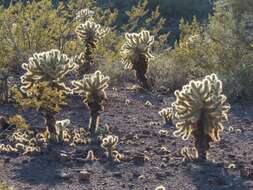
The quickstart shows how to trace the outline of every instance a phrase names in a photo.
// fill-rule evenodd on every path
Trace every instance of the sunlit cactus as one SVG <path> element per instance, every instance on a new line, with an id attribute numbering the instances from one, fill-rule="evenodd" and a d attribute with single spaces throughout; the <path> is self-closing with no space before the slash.
<path id="1" fill-rule="evenodd" d="M 88 75 L 84 75 L 83 79 L 81 80 L 73 81 L 72 84 L 74 85 L 73 92 L 80 94 L 83 98 L 83 102 L 88 105 L 88 106 L 90 110 L 90 114 L 89 129 L 92 135 L 96 133 L 99 122 L 99 114 L 101 110 L 102 112 L 104 108 L 103 104 L 107 98 L 105 90 L 108 86 L 109 77 L 105 77 L 100 71 L 96 71 L 95 73 Z"/>
<path id="2" fill-rule="evenodd" d="M 92 20 L 94 15 L 94 11 L 92 11 L 86 8 L 87 9 L 81 9 L 81 10 L 77 12 L 76 16 L 76 20 L 82 23 L 84 23 L 89 20 Z"/>
<path id="3" fill-rule="evenodd" d="M 56 122 L 55 117 L 56 113 L 61 109 L 59 107 L 64 100 L 65 94 L 71 92 L 70 88 L 66 87 L 65 83 L 65 77 L 68 73 L 76 68 L 76 64 L 70 59 L 69 59 L 67 55 L 63 54 L 58 50 L 54 49 L 46 52 L 36 53 L 30 58 L 28 63 L 22 64 L 22 68 L 27 72 L 21 77 L 21 91 L 29 97 L 26 100 L 22 101 L 21 95 L 16 97 L 18 98 L 21 105 L 25 105 L 26 103 L 30 106 L 40 110 L 42 112 L 45 119 L 45 125 L 50 133 L 51 137 L 57 136 L 55 125 Z"/>
<path id="4" fill-rule="evenodd" d="M 55 138 L 55 141 L 60 142 L 64 142 L 65 140 L 65 131 L 66 127 L 70 124 L 70 120 L 68 119 L 64 119 L 66 120 L 56 121 L 55 127 L 56 129 L 56 136 L 52 138 Z"/>
<path id="5" fill-rule="evenodd" d="M 149 31 L 144 30 L 140 33 L 129 33 L 125 34 L 126 42 L 122 47 L 122 53 L 123 61 L 125 65 L 125 68 L 135 70 L 137 79 L 140 81 L 141 85 L 145 88 L 149 88 L 149 86 L 147 80 L 146 75 L 148 68 L 148 66 L 149 60 L 154 57 L 151 53 L 151 47 L 154 42 L 154 37 L 150 35 Z"/>
<path id="6" fill-rule="evenodd" d="M 98 24 L 92 21 L 87 21 L 83 24 L 80 24 L 76 29 L 76 33 L 78 37 L 81 41 L 83 41 L 85 48 L 82 56 L 82 58 L 80 54 L 79 61 L 79 73 L 82 75 L 88 73 L 90 73 L 93 65 L 94 63 L 94 56 L 93 54 L 95 49 L 96 49 L 98 41 L 106 35 L 109 31 L 109 29 L 107 28 L 105 29 L 103 28 Z"/>
<path id="7" fill-rule="evenodd" d="M 203 80 L 199 81 L 191 81 L 189 84 L 185 85 L 181 91 L 175 91 L 176 100 L 173 104 L 175 111 L 175 116 L 177 120 L 176 126 L 177 130 L 173 134 L 178 137 L 182 137 L 183 140 L 187 140 L 191 135 L 195 138 L 195 147 L 197 151 L 199 160 L 207 160 L 207 153 L 209 149 L 209 142 L 216 141 L 220 140 L 219 132 L 223 131 L 223 122 L 227 121 L 228 117 L 228 112 L 230 108 L 226 102 L 226 96 L 222 92 L 222 83 L 215 74 L 211 74 L 213 75 L 206 76 Z"/>
<path id="8" fill-rule="evenodd" d="M 166 107 L 168 108 L 163 108 L 160 112 L 159 110 L 159 115 L 164 119 L 165 123 L 165 124 L 172 125 L 173 125 L 172 119 L 173 115 L 173 108 L 171 107 Z"/>
<path id="9" fill-rule="evenodd" d="M 35 84 L 41 82 L 47 82 L 49 86 L 60 88 L 62 90 L 68 91 L 69 89 L 65 86 L 64 82 L 66 74 L 75 69 L 76 65 L 66 54 L 62 54 L 59 50 L 55 49 L 52 49 L 52 50 L 45 52 L 40 53 L 36 53 L 30 58 L 28 63 L 23 63 L 22 68 L 27 72 L 21 77 L 21 81 L 22 85 L 21 90 L 25 93 Z"/>
<path id="10" fill-rule="evenodd" d="M 102 143 L 101 146 L 104 150 L 105 149 L 107 157 L 110 159 L 115 161 L 120 162 L 121 157 L 122 157 L 116 149 L 116 147 L 118 143 L 118 137 L 113 135 L 110 135 L 106 136 L 106 137 L 102 139 Z"/>

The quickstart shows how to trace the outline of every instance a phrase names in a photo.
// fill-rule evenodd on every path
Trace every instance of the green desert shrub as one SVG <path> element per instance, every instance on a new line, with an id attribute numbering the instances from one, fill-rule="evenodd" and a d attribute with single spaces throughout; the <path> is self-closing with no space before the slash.
<path id="1" fill-rule="evenodd" d="M 108 88 L 108 85 L 109 77 L 105 77 L 100 71 L 96 71 L 95 73 L 87 75 L 84 75 L 82 80 L 77 80 L 72 82 L 73 86 L 74 84 L 73 92 L 81 95 L 83 99 L 83 102 L 89 107 L 90 111 L 89 130 L 92 136 L 96 134 L 99 123 L 99 113 L 104 110 L 104 104 L 107 99 L 106 91 L 104 90 Z"/>
<path id="2" fill-rule="evenodd" d="M 180 40 L 176 43 L 175 48 L 170 51 L 170 55 L 172 59 L 182 72 L 186 74 L 186 79 L 197 79 L 206 75 L 214 72 L 218 74 L 224 83 L 224 90 L 230 99 L 231 100 L 249 100 L 249 99 L 253 93 L 253 89 L 251 88 L 252 78 L 252 66 L 253 50 L 251 46 L 253 39 L 252 30 L 249 29 L 253 22 L 248 19 L 252 17 L 252 13 L 246 16 L 242 14 L 239 18 L 232 9 L 225 9 L 217 3 L 214 15 L 209 17 L 208 25 L 204 27 L 199 24 L 195 18 L 191 24 L 190 24 L 182 20 L 180 25 L 181 35 Z"/>
<path id="3" fill-rule="evenodd" d="M 182 137 L 183 140 L 187 140 L 191 136 L 193 136 L 195 140 L 195 147 L 197 151 L 199 160 L 206 160 L 210 142 L 216 141 L 220 141 L 220 132 L 223 131 L 223 124 L 228 118 L 228 112 L 230 108 L 226 102 L 227 97 L 223 94 L 222 83 L 215 74 L 206 76 L 203 80 L 196 81 L 192 81 L 188 84 L 184 86 L 181 91 L 175 91 L 176 101 L 172 104 L 175 110 L 175 118 L 177 119 L 176 126 L 176 130 L 173 134 L 177 137 Z"/>

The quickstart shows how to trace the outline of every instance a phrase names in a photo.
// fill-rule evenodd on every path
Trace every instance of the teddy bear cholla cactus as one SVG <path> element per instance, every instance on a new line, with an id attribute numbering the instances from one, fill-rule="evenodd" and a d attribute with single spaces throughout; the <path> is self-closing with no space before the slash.
<path id="1" fill-rule="evenodd" d="M 106 136 L 106 137 L 102 139 L 102 143 L 101 146 L 104 150 L 105 149 L 107 157 L 112 160 L 119 162 L 120 162 L 121 158 L 122 160 L 122 156 L 116 149 L 116 147 L 118 143 L 118 137 L 113 135 L 110 135 Z"/>
<path id="2" fill-rule="evenodd" d="M 76 27 L 76 33 L 79 38 L 79 39 L 83 41 L 85 46 L 84 51 L 80 55 L 75 58 L 77 63 L 79 64 L 79 73 L 82 75 L 86 73 L 91 72 L 91 68 L 94 63 L 94 58 L 93 53 L 97 46 L 98 41 L 106 35 L 109 31 L 109 29 L 107 28 L 105 29 L 103 28 L 98 24 L 92 21 L 87 21 L 83 24 L 80 24 L 80 25 Z"/>
<path id="3" fill-rule="evenodd" d="M 22 67 L 26 72 L 21 78 L 21 84 L 22 82 L 21 91 L 25 93 L 36 83 L 43 82 L 47 82 L 49 86 L 54 87 L 60 88 L 60 89 L 65 91 L 69 91 L 70 89 L 66 87 L 64 82 L 65 78 L 65 75 L 76 68 L 76 64 L 71 59 L 70 60 L 66 54 L 62 54 L 59 50 L 55 49 L 52 49 L 52 50 L 40 53 L 36 53 L 30 58 L 29 59 L 28 63 L 24 63 L 23 62 Z"/>
<path id="4" fill-rule="evenodd" d="M 147 80 L 146 75 L 148 68 L 148 63 L 151 58 L 153 58 L 153 56 L 150 51 L 151 47 L 154 42 L 154 37 L 150 35 L 149 31 L 144 30 L 140 33 L 126 33 L 125 37 L 127 41 L 126 42 L 122 47 L 122 51 L 123 63 L 125 64 L 125 68 L 135 70 L 137 79 L 138 79 L 141 84 L 143 88 L 149 88 Z"/>
<path id="5" fill-rule="evenodd" d="M 27 72 L 21 77 L 21 91 L 26 94 L 28 97 L 27 101 L 29 105 L 27 106 L 35 107 L 42 112 L 45 119 L 45 124 L 51 136 L 53 141 L 57 134 L 55 126 L 56 121 L 55 118 L 56 113 L 60 110 L 60 106 L 64 99 L 65 94 L 71 92 L 71 89 L 67 88 L 65 84 L 65 75 L 76 68 L 75 63 L 64 54 L 63 54 L 58 50 L 53 49 L 46 52 L 36 53 L 30 58 L 28 63 L 22 64 L 22 68 Z M 21 105 L 25 105 L 27 103 L 20 98 Z"/>
<path id="6" fill-rule="evenodd" d="M 195 147 L 197 151 L 199 160 L 206 160 L 207 153 L 209 149 L 209 142 L 216 141 L 220 140 L 219 132 L 223 130 L 223 122 L 227 121 L 228 118 L 227 115 L 230 108 L 226 102 L 226 96 L 222 94 L 222 83 L 215 74 L 211 74 L 213 75 L 206 76 L 203 80 L 199 81 L 192 81 L 188 84 L 183 87 L 182 91 L 175 91 L 176 100 L 173 104 L 175 111 L 175 116 L 177 120 L 176 126 L 177 130 L 173 134 L 178 137 L 182 137 L 183 140 L 187 140 L 191 135 L 195 138 Z"/>
<path id="7" fill-rule="evenodd" d="M 90 110 L 90 114 L 89 129 L 93 136 L 96 132 L 99 122 L 99 112 L 104 110 L 103 104 L 107 98 L 105 90 L 108 86 L 109 77 L 105 77 L 100 71 L 96 71 L 95 73 L 88 75 L 84 75 L 83 79 L 81 80 L 73 81 L 72 84 L 74 85 L 73 92 L 79 93 L 84 98 L 83 101 L 86 105 L 87 104 Z"/>
<path id="8" fill-rule="evenodd" d="M 76 20 L 78 20 L 80 22 L 84 23 L 89 20 L 92 20 L 94 15 L 94 11 L 92 11 L 86 8 L 87 9 L 81 9 L 81 10 L 77 12 L 76 16 Z"/>
<path id="9" fill-rule="evenodd" d="M 173 124 L 172 120 L 173 114 L 173 108 L 171 107 L 166 107 L 168 108 L 163 108 L 162 110 L 158 112 L 160 116 L 164 119 L 166 125 L 167 124 L 171 125 Z"/>

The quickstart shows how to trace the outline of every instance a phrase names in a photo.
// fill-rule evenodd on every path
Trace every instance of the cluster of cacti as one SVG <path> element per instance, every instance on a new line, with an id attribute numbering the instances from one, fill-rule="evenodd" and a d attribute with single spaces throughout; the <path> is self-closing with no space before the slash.
<path id="1" fill-rule="evenodd" d="M 105 77 L 100 71 L 96 71 L 95 73 L 88 75 L 84 75 L 83 79 L 74 81 L 71 83 L 74 85 L 73 92 L 80 94 L 83 98 L 83 102 L 88 106 L 90 110 L 90 114 L 89 129 L 91 134 L 93 135 L 96 133 L 98 125 L 99 119 L 99 114 L 104 108 L 103 104 L 107 98 L 105 90 L 108 86 L 109 77 Z"/>
<path id="2" fill-rule="evenodd" d="M 92 21 L 89 21 L 89 20 L 84 23 L 76 27 L 76 33 L 79 39 L 83 42 L 85 47 L 83 52 L 78 56 L 74 57 L 76 62 L 79 66 L 79 73 L 81 76 L 88 73 L 92 72 L 92 67 L 94 64 L 94 50 L 96 49 L 98 41 L 102 38 L 109 32 L 108 28 L 105 29 L 101 27 L 102 26 Z"/>
<path id="3" fill-rule="evenodd" d="M 136 72 L 136 76 L 140 83 L 143 88 L 149 88 L 148 82 L 146 76 L 146 74 L 148 70 L 148 66 L 149 60 L 154 57 L 153 56 L 150 51 L 151 51 L 151 47 L 154 42 L 154 37 L 150 35 L 149 31 L 144 30 L 140 33 L 129 33 L 125 34 L 126 42 L 122 47 L 122 53 L 123 61 L 125 65 L 125 68 L 134 70 Z"/>
<path id="4" fill-rule="evenodd" d="M 120 162 L 122 158 L 122 156 L 116 149 L 116 147 L 118 143 L 118 137 L 113 135 L 110 135 L 106 136 L 106 137 L 102 139 L 102 143 L 101 146 L 104 150 L 105 149 L 107 157 L 111 160 L 113 160 L 117 162 Z"/>
<path id="5" fill-rule="evenodd" d="M 183 147 L 180 152 L 181 156 L 183 157 L 183 161 L 189 161 L 194 159 L 193 152 L 192 154 L 193 150 L 191 150 L 187 147 Z M 196 153 L 196 150 L 195 151 Z"/>
<path id="6" fill-rule="evenodd" d="M 168 108 L 163 108 L 160 112 L 159 110 L 159 115 L 164 119 L 165 123 L 165 124 L 172 125 L 173 125 L 172 119 L 173 117 L 173 108 L 171 107 L 166 107 Z"/>
<path id="7" fill-rule="evenodd" d="M 22 64 L 22 68 L 27 72 L 21 77 L 21 91 L 28 96 L 28 106 L 35 107 L 42 112 L 45 119 L 45 125 L 47 128 L 53 141 L 56 140 L 53 138 L 57 135 L 55 127 L 56 120 L 55 117 L 56 113 L 59 111 L 61 103 L 64 102 L 65 94 L 71 92 L 70 88 L 66 87 L 65 82 L 65 78 L 68 73 L 76 68 L 76 64 L 65 54 L 63 54 L 58 50 L 52 50 L 40 53 L 36 53 L 30 58 L 28 63 Z"/>
<path id="8" fill-rule="evenodd" d="M 177 90 L 175 93 L 176 101 L 172 104 L 175 110 L 175 116 L 177 120 L 176 126 L 177 130 L 173 134 L 178 137 L 182 137 L 183 140 L 187 140 L 191 135 L 195 138 L 195 146 L 200 160 L 205 160 L 209 149 L 209 142 L 214 141 L 219 141 L 220 139 L 219 133 L 223 130 L 223 122 L 227 121 L 228 118 L 227 115 L 230 108 L 226 102 L 226 96 L 222 94 L 222 83 L 215 74 L 212 74 L 199 81 L 192 81 L 188 84 L 183 87 L 182 91 Z"/>

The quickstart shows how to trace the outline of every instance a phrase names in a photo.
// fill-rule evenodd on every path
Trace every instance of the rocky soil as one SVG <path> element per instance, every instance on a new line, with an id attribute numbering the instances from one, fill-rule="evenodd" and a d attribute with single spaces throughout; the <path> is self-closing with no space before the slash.
<path id="1" fill-rule="evenodd" d="M 168 190 L 248 190 L 253 189 L 253 106 L 233 105 L 229 117 L 229 121 L 225 126 L 220 143 L 212 143 L 209 158 L 210 162 L 205 163 L 189 162 L 183 162 L 179 151 L 185 146 L 193 147 L 193 140 L 183 141 L 173 136 L 174 126 L 166 126 L 158 114 L 159 109 L 167 106 L 173 101 L 173 97 L 154 93 L 138 92 L 127 90 L 124 86 L 107 90 L 109 99 L 104 111 L 101 115 L 101 127 L 110 126 L 113 134 L 119 137 L 118 151 L 124 155 L 124 159 L 119 164 L 108 161 L 100 147 L 96 145 L 87 145 L 70 148 L 62 145 L 58 145 L 47 151 L 32 156 L 22 155 L 0 155 L 0 180 L 5 182 L 19 190 L 125 190 L 154 190 L 157 186 L 162 185 Z M 57 117 L 61 119 L 71 119 L 71 128 L 80 127 L 87 127 L 89 116 L 87 109 L 77 97 L 71 100 L 71 104 L 63 109 Z M 32 127 L 43 127 L 42 116 L 34 111 L 23 111 L 16 108 L 12 105 L 0 105 L 0 114 L 8 116 L 13 115 L 18 112 L 24 116 Z M 98 160 L 91 162 L 83 161 L 89 150 L 93 150 Z M 159 130 L 167 130 L 168 134 L 164 137 L 159 134 Z M 150 101 L 153 105 L 149 107 L 144 106 L 146 101 Z M 60 157 L 54 150 L 60 151 L 66 157 Z M 168 153 L 161 152 L 161 147 L 167 147 Z"/>

